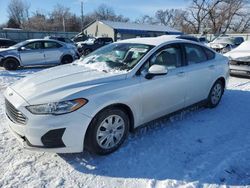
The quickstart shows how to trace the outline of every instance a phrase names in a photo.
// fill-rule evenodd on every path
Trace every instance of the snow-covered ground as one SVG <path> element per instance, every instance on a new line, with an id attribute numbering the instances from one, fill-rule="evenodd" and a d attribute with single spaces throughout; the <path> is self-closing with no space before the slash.
<path id="1" fill-rule="evenodd" d="M 237 78 L 233 77 L 231 78 L 226 92 L 220 104 L 216 109 L 194 108 L 185 111 L 170 118 L 167 118 L 150 123 L 147 127 L 141 129 L 132 134 L 120 150 L 108 156 L 95 156 L 87 153 L 73 154 L 58 154 L 34 152 L 22 149 L 17 141 L 8 130 L 4 116 L 4 103 L 3 92 L 6 87 L 17 80 L 42 69 L 26 69 L 13 72 L 0 70 L 0 187 L 105 187 L 109 188 L 116 187 L 122 188 L 139 187 L 145 188 L 162 187 L 200 187 L 239 186 L 250 187 L 250 79 Z"/>

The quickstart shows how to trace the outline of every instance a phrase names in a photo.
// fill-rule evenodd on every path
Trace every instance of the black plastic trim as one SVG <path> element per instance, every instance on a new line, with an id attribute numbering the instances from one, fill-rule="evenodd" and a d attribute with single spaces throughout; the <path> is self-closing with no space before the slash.
<path id="1" fill-rule="evenodd" d="M 48 131 L 48 132 L 41 137 L 41 140 L 45 148 L 56 148 L 65 147 L 65 145 L 62 140 L 62 137 L 66 129 L 67 128 L 63 128 L 59 129 L 56 129 Z"/>

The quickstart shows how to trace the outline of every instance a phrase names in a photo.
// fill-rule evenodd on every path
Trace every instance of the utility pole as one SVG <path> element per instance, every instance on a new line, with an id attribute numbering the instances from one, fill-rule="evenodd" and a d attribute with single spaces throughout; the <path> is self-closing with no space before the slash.
<path id="1" fill-rule="evenodd" d="M 62 18 L 63 18 L 62 22 L 63 21 L 62 25 L 63 23 L 63 31 L 65 32 L 66 31 L 65 26 L 65 15 L 64 13 Z"/>
<path id="2" fill-rule="evenodd" d="M 81 2 L 81 30 L 82 32 L 84 22 L 83 9 L 83 0 Z"/>

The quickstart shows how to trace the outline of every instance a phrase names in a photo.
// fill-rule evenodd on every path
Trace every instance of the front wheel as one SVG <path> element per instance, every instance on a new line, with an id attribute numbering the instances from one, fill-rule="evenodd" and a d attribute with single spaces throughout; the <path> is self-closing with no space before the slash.
<path id="1" fill-rule="evenodd" d="M 219 103 L 221 99 L 224 92 L 224 86 L 222 82 L 223 81 L 217 80 L 219 81 L 216 81 L 211 90 L 207 100 L 208 100 L 208 107 L 212 108 L 216 107 Z"/>
<path id="2" fill-rule="evenodd" d="M 108 109 L 104 110 L 97 114 L 97 115 L 93 120 L 90 125 L 87 132 L 85 142 L 86 149 L 93 153 L 97 154 L 104 155 L 111 153 L 118 149 L 120 146 L 125 140 L 128 134 L 129 126 L 129 119 L 127 115 L 122 110 L 114 108 L 115 109 Z"/>
<path id="3" fill-rule="evenodd" d="M 16 70 L 18 68 L 19 64 L 19 63 L 16 59 L 12 58 L 8 58 L 6 59 L 5 59 L 3 63 L 3 67 L 7 70 Z"/>

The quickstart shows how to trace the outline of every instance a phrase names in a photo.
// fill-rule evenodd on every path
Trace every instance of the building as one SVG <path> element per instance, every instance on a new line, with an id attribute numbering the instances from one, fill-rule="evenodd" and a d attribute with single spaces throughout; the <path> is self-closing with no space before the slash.
<path id="1" fill-rule="evenodd" d="M 83 33 L 88 36 L 93 37 L 101 36 L 114 38 L 113 39 L 114 41 L 132 38 L 139 37 L 152 37 L 164 35 L 176 35 L 181 34 L 183 33 L 179 31 L 174 29 L 167 26 L 159 25 L 153 25 L 143 24 L 133 23 L 123 22 L 103 21 L 95 21 L 83 28 Z"/>

